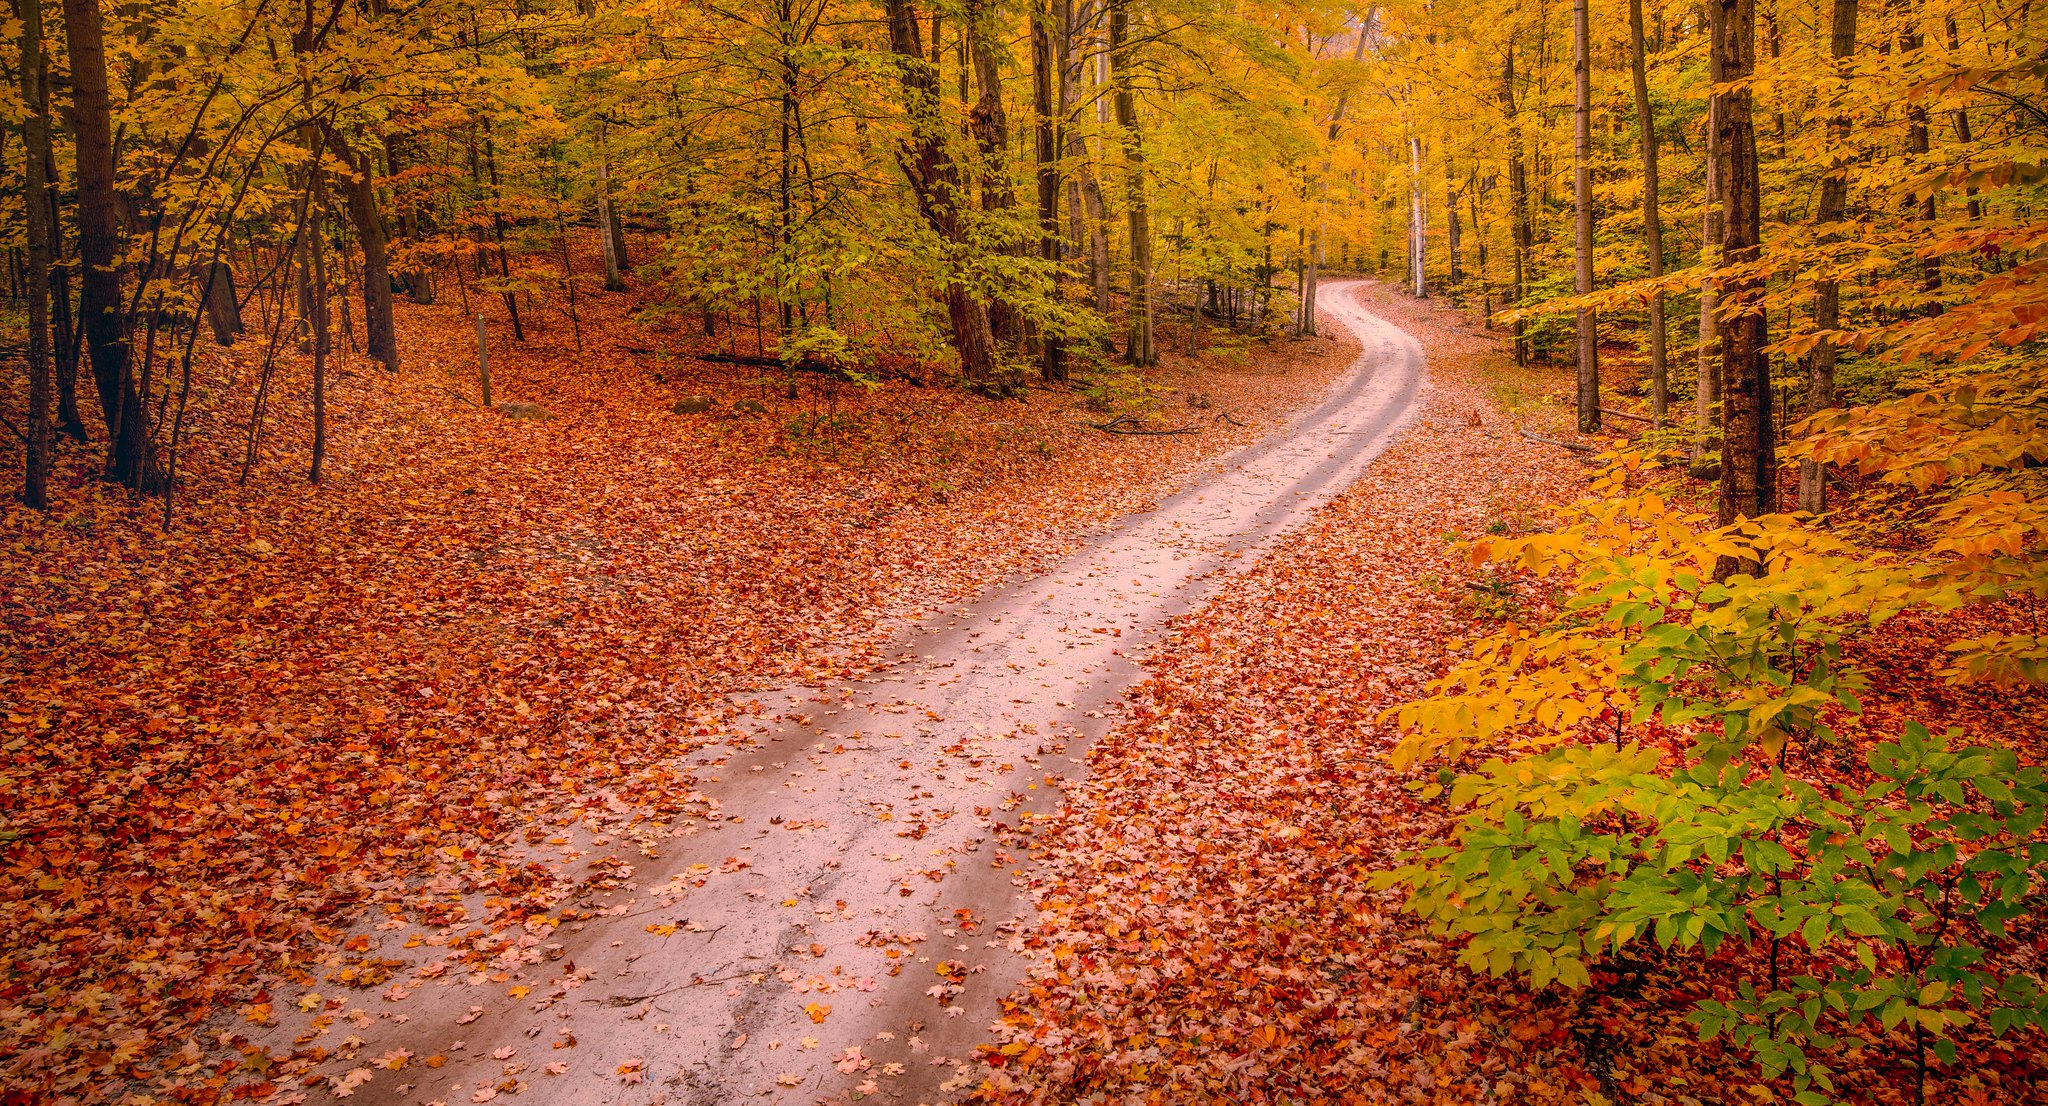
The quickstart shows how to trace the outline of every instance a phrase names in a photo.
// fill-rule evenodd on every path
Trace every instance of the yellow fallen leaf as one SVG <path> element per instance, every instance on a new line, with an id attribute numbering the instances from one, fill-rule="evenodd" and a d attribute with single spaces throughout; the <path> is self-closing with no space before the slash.
<path id="1" fill-rule="evenodd" d="M 832 1008 L 828 1004 L 812 1003 L 804 1007 L 805 1012 L 815 1024 L 822 1024 L 830 1013 Z"/>

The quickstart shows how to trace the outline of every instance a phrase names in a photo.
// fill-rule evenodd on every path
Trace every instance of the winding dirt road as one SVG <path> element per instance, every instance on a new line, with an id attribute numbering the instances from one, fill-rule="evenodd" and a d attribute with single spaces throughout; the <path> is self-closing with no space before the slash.
<path id="1" fill-rule="evenodd" d="M 422 979 L 399 1018 L 356 1016 L 359 1063 L 404 1048 L 415 1059 L 352 1088 L 349 1103 L 723 1103 L 809 1103 L 838 1096 L 908 1103 L 944 1101 L 964 1085 L 967 1059 L 1025 966 L 1012 937 L 1029 916 L 1029 869 L 1014 827 L 1049 806 L 1140 670 L 1129 658 L 1156 639 L 1168 619 L 1202 599 L 1215 575 L 1256 554 L 1347 486 L 1419 408 L 1427 377 L 1419 343 L 1358 305 L 1355 282 L 1325 285 L 1326 318 L 1356 334 L 1363 352 L 1334 393 L 1283 433 L 1229 456 L 1187 490 L 1092 542 L 1049 573 L 1010 584 L 902 634 L 903 662 L 858 684 L 792 690 L 763 713 L 789 720 L 764 726 L 701 787 L 720 817 L 683 824 L 596 901 L 610 913 L 534 935 L 527 964 L 507 958 L 511 980 Z"/>

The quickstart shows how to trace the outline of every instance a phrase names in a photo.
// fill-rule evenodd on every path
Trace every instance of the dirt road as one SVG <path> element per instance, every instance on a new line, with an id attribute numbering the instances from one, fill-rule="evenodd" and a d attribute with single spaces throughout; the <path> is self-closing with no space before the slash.
<path id="1" fill-rule="evenodd" d="M 1170 618 L 1200 600 L 1215 575 L 1250 557 L 1345 487 L 1417 411 L 1427 377 L 1419 344 L 1357 305 L 1355 283 L 1326 284 L 1326 317 L 1357 335 L 1363 353 L 1332 395 L 1282 434 L 1232 455 L 1152 513 L 1130 518 L 1048 573 L 1005 586 L 903 633 L 900 664 L 859 684 L 792 690 L 766 706 L 755 743 L 714 768 L 698 754 L 712 813 L 650 843 L 651 859 L 592 873 L 591 918 L 533 932 L 502 954 L 497 973 L 407 974 L 404 1001 L 341 1016 L 319 1042 L 331 1048 L 353 1037 L 349 1102 L 808 1103 L 827 1098 L 939 1103 L 964 1086 L 967 1058 L 1023 967 L 1010 936 L 1026 919 L 1029 866 L 1015 827 L 1050 805 L 1138 671 L 1132 660 Z M 527 839 L 559 846 L 565 866 L 583 846 L 546 830 Z M 306 1019 L 292 1018 L 277 1033 L 302 1031 Z"/>

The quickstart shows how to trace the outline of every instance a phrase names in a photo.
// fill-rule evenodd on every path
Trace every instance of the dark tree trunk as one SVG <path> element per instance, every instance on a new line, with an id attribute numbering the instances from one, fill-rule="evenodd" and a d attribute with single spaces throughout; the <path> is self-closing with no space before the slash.
<path id="1" fill-rule="evenodd" d="M 1138 121 L 1128 53 L 1128 0 L 1109 0 L 1109 48 L 1115 115 L 1123 136 L 1129 209 L 1130 290 L 1127 303 L 1128 339 L 1125 359 L 1134 366 L 1147 367 L 1158 364 L 1154 343 L 1151 293 L 1152 253 L 1149 207 L 1142 132 Z"/>
<path id="2" fill-rule="evenodd" d="M 1711 15 L 1721 25 L 1716 44 L 1721 64 L 1720 84 L 1732 87 L 1718 96 L 1718 157 L 1721 168 L 1723 237 L 1720 296 L 1722 303 L 1723 446 L 1718 517 L 1723 526 L 1741 517 L 1756 517 L 1776 511 L 1776 466 L 1771 385 L 1762 277 L 1749 270 L 1759 258 L 1761 234 L 1760 187 L 1749 80 L 1754 72 L 1754 0 L 1710 0 Z M 1717 569 L 1718 577 L 1755 568 L 1728 561 Z"/>
<path id="3" fill-rule="evenodd" d="M 22 22 L 19 59 L 23 110 L 24 192 L 27 238 L 25 287 L 27 311 L 28 407 L 26 414 L 23 501 L 30 508 L 41 510 L 48 507 L 47 487 L 51 438 L 51 361 L 49 343 L 49 298 L 53 232 L 51 213 L 44 201 L 47 190 L 46 172 L 51 141 L 43 65 L 40 0 L 18 0 L 17 9 Z"/>
<path id="4" fill-rule="evenodd" d="M 63 0 L 73 97 L 73 136 L 76 150 L 82 330 L 109 436 L 108 473 L 113 479 L 139 488 L 145 485 L 143 413 L 130 359 L 128 327 L 119 263 L 122 251 L 114 173 L 111 110 L 101 12 L 97 0 Z"/>
<path id="5" fill-rule="evenodd" d="M 937 68 L 925 58 L 919 27 L 908 0 L 886 0 L 891 46 L 895 53 L 913 134 L 898 153 L 898 160 L 910 184 L 925 223 L 942 240 L 955 247 L 964 241 L 962 215 L 959 209 L 960 170 L 947 149 L 945 127 L 940 118 Z M 982 390 L 1005 390 L 998 378 L 996 348 L 985 305 L 956 274 L 948 280 L 945 296 L 962 373 L 969 386 Z"/>
<path id="6" fill-rule="evenodd" d="M 1583 297 L 1593 292 L 1594 213 L 1591 180 L 1590 67 L 1589 0 L 1574 0 L 1573 14 L 1575 110 L 1574 181 L 1576 293 Z M 1580 433 L 1593 433 L 1601 428 L 1596 314 L 1583 306 L 1576 311 L 1577 363 L 1577 422 Z"/>
<path id="7" fill-rule="evenodd" d="M 1631 46 L 1631 67 L 1639 130 L 1644 182 L 1643 210 L 1648 276 L 1654 281 L 1663 275 L 1663 251 L 1659 196 L 1658 141 L 1655 126 L 1655 118 L 1648 91 L 1646 72 L 1647 65 L 1642 0 L 1630 0 Z M 1654 291 L 1650 305 L 1650 360 L 1654 425 L 1660 429 L 1667 419 L 1669 396 L 1664 292 Z"/>
<path id="8" fill-rule="evenodd" d="M 215 260 L 211 264 L 204 283 L 206 288 L 205 312 L 217 345 L 232 346 L 236 337 L 243 332 L 244 326 L 240 313 L 232 265 L 224 260 Z"/>
<path id="9" fill-rule="evenodd" d="M 1527 277 L 1534 240 L 1527 164 L 1515 90 L 1514 47 L 1511 40 L 1503 62 L 1499 98 L 1508 123 L 1508 151 L 1510 200 L 1513 210 L 1510 227 L 1514 247 L 1512 301 L 1515 306 L 1521 306 L 1527 294 Z M 1519 365 L 1527 363 L 1529 354 L 1525 323 L 1518 318 L 1513 325 L 1513 345 L 1515 362 Z"/>
<path id="10" fill-rule="evenodd" d="M 398 372 L 400 364 L 396 337 L 393 299 L 388 260 L 387 235 L 376 198 L 373 157 L 366 154 L 360 156 L 337 134 L 330 130 L 326 135 L 330 149 L 349 168 L 352 178 L 342 183 L 350 221 L 355 228 L 363 253 L 363 291 L 365 336 L 368 354 L 388 371 Z"/>
<path id="11" fill-rule="evenodd" d="M 969 114 L 969 128 L 979 149 L 981 206 L 987 212 L 1004 212 L 1013 208 L 1017 201 L 1008 168 L 1010 132 L 1002 94 L 1001 75 L 991 41 L 995 34 L 992 6 L 983 0 L 971 3 L 962 26 L 979 96 Z M 988 305 L 992 334 L 1000 342 L 1013 345 L 1022 338 L 1023 321 L 1013 306 L 997 296 Z"/>
<path id="12" fill-rule="evenodd" d="M 1837 113 L 1827 122 L 1833 151 L 1829 172 L 1822 181 L 1815 216 L 1824 244 L 1840 237 L 1830 229 L 1846 215 L 1848 190 L 1846 145 L 1851 125 L 1848 116 Z M 1805 358 L 1808 415 L 1835 405 L 1834 376 L 1838 350 L 1830 338 L 1822 338 Z M 1833 0 L 1831 47 L 1838 71 L 1846 69 L 1843 63 L 1854 54 L 1858 15 L 1857 0 Z M 1816 461 L 1801 461 L 1798 509 L 1816 514 L 1826 511 L 1825 468 Z M 1814 327 L 1818 330 L 1831 330 L 1839 327 L 1839 283 L 1828 277 L 1816 281 L 1813 307 Z"/>
<path id="13" fill-rule="evenodd" d="M 1056 59 L 1053 37 L 1058 16 L 1054 6 L 1059 0 L 1046 0 L 1045 5 L 1032 11 L 1031 37 L 1035 128 L 1035 164 L 1040 235 L 1039 256 L 1051 268 L 1060 261 L 1059 196 L 1062 184 L 1059 167 L 1060 125 L 1054 96 Z M 1057 335 L 1043 334 L 1040 341 L 1041 377 L 1049 383 L 1066 380 L 1063 340 Z M 1051 287 L 1055 298 L 1060 294 L 1060 280 L 1056 274 Z"/>

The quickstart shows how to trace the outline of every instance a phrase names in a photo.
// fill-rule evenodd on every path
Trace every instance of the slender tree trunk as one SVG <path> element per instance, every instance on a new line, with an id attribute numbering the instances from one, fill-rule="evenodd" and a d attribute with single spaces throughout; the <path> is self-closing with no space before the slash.
<path id="1" fill-rule="evenodd" d="M 1929 163 L 1927 157 L 1930 151 L 1930 130 L 1928 113 L 1921 100 L 1911 99 L 1906 113 L 1908 121 L 1908 152 L 1914 156 L 1911 163 L 1913 172 L 1925 171 Z M 1939 316 L 1943 310 L 1939 297 L 1941 286 L 1941 256 L 1931 253 L 1921 259 L 1923 301 L 1920 312 L 1928 317 Z M 1924 37 L 1910 19 L 1899 35 L 1901 61 L 1910 71 L 1924 44 Z M 1906 201 L 1908 210 L 1915 212 L 1921 221 L 1931 223 L 1936 219 L 1935 190 L 1929 189 L 1924 199 Z"/>
<path id="2" fill-rule="evenodd" d="M 1143 139 L 1138 120 L 1130 70 L 1127 0 L 1110 0 L 1109 15 L 1110 51 L 1115 114 L 1123 136 L 1130 243 L 1130 286 L 1127 308 L 1128 330 L 1127 361 L 1135 367 L 1148 367 L 1157 364 L 1157 352 L 1153 344 L 1152 247 Z"/>
<path id="3" fill-rule="evenodd" d="M 1510 200 L 1513 210 L 1510 226 L 1514 248 L 1512 302 L 1518 308 L 1527 296 L 1527 273 L 1534 241 L 1527 166 L 1515 87 L 1514 46 L 1511 40 L 1504 59 L 1499 94 L 1502 108 L 1507 118 Z M 1515 361 L 1519 365 L 1527 364 L 1529 352 L 1524 321 L 1517 319 L 1513 324 L 1513 345 Z"/>
<path id="4" fill-rule="evenodd" d="M 27 238 L 25 288 L 27 308 L 28 409 L 26 413 L 23 500 L 30 509 L 47 509 L 51 438 L 51 360 L 49 344 L 49 300 L 53 231 L 51 212 L 44 201 L 48 188 L 46 173 L 51 136 L 44 76 L 40 0 L 16 0 L 21 23 L 19 60 L 23 109 L 24 191 Z"/>
<path id="5" fill-rule="evenodd" d="M 1060 116 L 1056 114 L 1054 69 L 1058 66 L 1053 36 L 1060 18 L 1056 0 L 1047 0 L 1031 12 L 1033 99 L 1035 119 L 1035 166 L 1040 237 L 1039 256 L 1053 272 L 1052 293 L 1057 300 L 1061 282 L 1057 274 L 1060 254 L 1059 200 L 1062 184 L 1058 159 L 1061 146 Z M 1050 383 L 1066 380 L 1063 340 L 1050 333 L 1040 335 L 1040 369 L 1042 378 Z"/>
<path id="6" fill-rule="evenodd" d="M 1639 130 L 1643 173 L 1643 210 L 1648 277 L 1655 281 L 1663 274 L 1663 248 L 1659 198 L 1658 142 L 1655 117 L 1648 91 L 1646 72 L 1647 67 L 1642 0 L 1630 0 L 1631 67 Z M 1650 305 L 1650 358 L 1654 425 L 1662 429 L 1668 416 L 1669 394 L 1666 337 L 1665 296 L 1661 289 L 1654 291 Z"/>
<path id="7" fill-rule="evenodd" d="M 316 484 L 321 482 L 327 443 L 326 392 L 326 372 L 330 346 L 329 294 L 324 259 L 324 237 L 325 197 L 320 197 L 316 202 L 312 232 L 308 237 L 309 252 L 312 274 L 312 317 L 313 339 L 312 388 L 312 442 L 309 481 Z"/>
<path id="8" fill-rule="evenodd" d="M 1829 172 L 1822 181 L 1815 216 L 1824 245 L 1840 238 L 1832 229 L 1846 215 L 1848 186 L 1846 146 L 1851 124 L 1848 116 L 1838 111 L 1828 122 L 1831 151 Z M 1837 351 L 1832 339 L 1823 337 L 1805 358 L 1808 415 L 1835 405 L 1834 380 Z M 1833 0 L 1831 50 L 1838 73 L 1846 72 L 1845 61 L 1853 56 L 1858 18 L 1857 0 Z M 1826 467 L 1809 459 L 1800 462 L 1798 509 L 1818 515 L 1826 510 Z M 1813 309 L 1814 328 L 1823 332 L 1839 327 L 1839 283 L 1830 276 L 1816 280 Z"/>
<path id="9" fill-rule="evenodd" d="M 1699 300 L 1695 401 L 1695 430 L 1689 464 L 1694 475 L 1705 479 L 1710 471 L 1706 459 L 1717 424 L 1721 391 L 1721 376 L 1718 280 L 1712 268 L 1702 279 Z M 1722 163 L 1718 117 L 1721 109 L 1720 98 L 1710 98 L 1706 131 L 1705 182 L 1705 206 L 1702 231 L 1702 259 L 1708 266 L 1717 266 L 1723 239 L 1721 196 Z M 1711 59 L 1714 72 L 1719 74 L 1718 46 Z M 1718 20 L 1712 20 L 1712 34 L 1718 36 L 1723 28 Z"/>
<path id="10" fill-rule="evenodd" d="M 963 245 L 963 229 L 958 205 L 961 183 L 959 169 L 948 151 L 946 129 L 939 115 L 938 73 L 934 65 L 926 60 L 915 15 L 908 0 L 886 0 L 890 36 L 914 133 L 897 155 L 928 227 L 952 249 Z M 970 386 L 982 390 L 1005 390 L 999 379 L 996 348 L 985 305 L 955 273 L 948 281 L 945 297 L 963 376 Z"/>
<path id="11" fill-rule="evenodd" d="M 494 143 L 489 132 L 489 122 L 486 118 L 484 141 L 485 162 L 491 187 L 492 203 L 492 226 L 500 277 L 505 286 L 501 294 L 513 332 L 514 342 L 524 343 L 523 323 L 519 312 L 516 293 L 511 286 L 508 251 L 505 242 L 505 220 L 501 209 L 502 197 L 502 183 L 495 162 Z"/>
<path id="12" fill-rule="evenodd" d="M 604 287 L 606 291 L 615 292 L 625 291 L 625 286 L 621 272 L 621 255 L 609 192 L 608 158 L 601 145 L 596 176 L 597 193 L 596 197 L 597 215 L 604 268 Z"/>
<path id="13" fill-rule="evenodd" d="M 1460 302 L 1463 277 L 1461 231 L 1457 205 L 1458 195 L 1457 183 L 1452 174 L 1450 162 L 1447 158 L 1445 188 L 1446 202 L 1447 246 L 1449 269 L 1446 291 L 1454 303 Z"/>
<path id="14" fill-rule="evenodd" d="M 64 19 L 72 83 L 72 129 L 75 148 L 83 332 L 109 437 L 108 472 L 113 479 L 138 488 L 144 486 L 144 416 L 130 358 L 129 338 L 120 267 L 122 250 L 114 172 L 111 109 L 101 11 L 97 0 L 63 0 Z"/>
<path id="15" fill-rule="evenodd" d="M 1426 259 L 1426 227 L 1421 180 L 1421 145 L 1419 136 L 1411 133 L 1409 137 L 1411 160 L 1410 219 L 1410 248 L 1411 268 L 1410 275 L 1411 293 L 1418 298 L 1427 298 Z"/>
<path id="16" fill-rule="evenodd" d="M 1723 30 L 1715 42 L 1722 69 L 1718 84 L 1733 86 L 1716 98 L 1720 101 L 1718 157 L 1722 167 L 1723 253 L 1720 288 L 1726 316 L 1722 346 L 1724 439 L 1718 516 L 1724 526 L 1740 517 L 1755 517 L 1776 511 L 1776 466 L 1771 387 L 1762 277 L 1752 272 L 1730 273 L 1730 269 L 1754 265 L 1759 258 L 1761 235 L 1760 186 L 1749 80 L 1754 72 L 1754 0 L 1710 0 L 1710 11 Z M 1720 577 L 1752 567 L 1728 562 L 1716 569 Z"/>
<path id="17" fill-rule="evenodd" d="M 1573 14 L 1575 110 L 1574 187 L 1576 293 L 1583 297 L 1593 292 L 1593 203 L 1591 183 L 1590 67 L 1589 0 L 1574 0 Z M 1577 422 L 1580 433 L 1595 433 L 1601 428 L 1599 371 L 1597 357 L 1597 319 L 1593 311 L 1581 306 L 1576 312 L 1577 359 Z"/>

